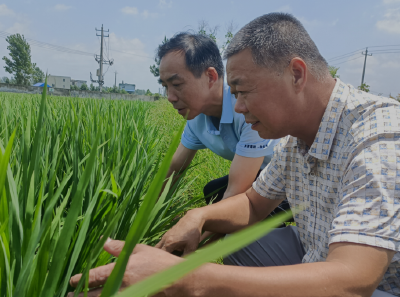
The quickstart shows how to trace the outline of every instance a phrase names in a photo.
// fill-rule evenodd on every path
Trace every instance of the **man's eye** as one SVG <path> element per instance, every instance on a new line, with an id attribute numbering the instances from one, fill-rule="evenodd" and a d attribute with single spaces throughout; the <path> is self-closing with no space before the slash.
<path id="1" fill-rule="evenodd" d="M 181 85 L 182 84 L 173 84 L 174 87 L 177 87 Z"/>

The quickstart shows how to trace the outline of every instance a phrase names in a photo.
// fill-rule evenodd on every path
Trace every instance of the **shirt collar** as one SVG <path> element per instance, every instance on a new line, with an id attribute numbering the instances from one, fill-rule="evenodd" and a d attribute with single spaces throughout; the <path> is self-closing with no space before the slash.
<path id="1" fill-rule="evenodd" d="M 336 83 L 323 116 L 317 133 L 313 143 L 310 148 L 309 153 L 312 156 L 318 159 L 325 161 L 329 158 L 329 156 L 333 141 L 336 134 L 337 127 L 339 123 L 341 115 L 346 104 L 348 93 L 348 89 L 345 84 L 336 77 Z M 289 136 L 285 145 L 285 147 L 294 147 L 299 145 L 299 140 L 295 137 Z"/>
<path id="2" fill-rule="evenodd" d="M 232 101 L 231 99 L 232 95 L 230 91 L 230 87 L 228 85 L 224 84 L 223 93 L 223 99 L 222 112 L 220 124 L 229 124 L 233 122 L 233 112 Z"/>

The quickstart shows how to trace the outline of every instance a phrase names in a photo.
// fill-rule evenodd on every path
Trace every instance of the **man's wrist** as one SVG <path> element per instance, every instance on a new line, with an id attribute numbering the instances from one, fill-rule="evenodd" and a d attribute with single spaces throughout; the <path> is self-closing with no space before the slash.
<path id="1" fill-rule="evenodd" d="M 191 220 L 194 221 L 196 221 L 199 227 L 200 231 L 201 231 L 206 221 L 206 212 L 204 211 L 204 207 L 200 207 L 202 208 L 195 208 L 191 210 L 189 210 L 185 216 L 186 217 Z"/>
<path id="2" fill-rule="evenodd" d="M 164 290 L 165 297 L 196 297 L 207 296 L 208 289 L 206 285 L 208 280 L 204 278 L 212 272 L 215 267 L 209 267 L 214 266 L 218 264 L 207 263 L 198 268 L 168 288 Z"/>

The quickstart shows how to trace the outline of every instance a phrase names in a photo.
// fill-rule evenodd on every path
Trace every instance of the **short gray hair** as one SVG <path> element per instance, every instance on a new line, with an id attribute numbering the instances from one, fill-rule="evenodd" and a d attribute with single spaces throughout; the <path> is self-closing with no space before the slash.
<path id="1" fill-rule="evenodd" d="M 304 60 L 308 67 L 311 74 L 319 80 L 323 80 L 329 74 L 327 61 L 321 55 L 317 47 L 301 23 L 296 18 L 289 14 L 285 13 L 270 13 L 255 19 L 246 25 L 236 33 L 224 54 L 224 60 L 250 47 L 252 53 L 254 64 L 266 67 L 280 73 L 282 73 L 293 57 L 299 57 Z"/>

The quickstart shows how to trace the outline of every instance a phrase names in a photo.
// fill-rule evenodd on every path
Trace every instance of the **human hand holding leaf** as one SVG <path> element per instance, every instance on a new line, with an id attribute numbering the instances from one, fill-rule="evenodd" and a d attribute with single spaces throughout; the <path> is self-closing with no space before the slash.
<path id="1" fill-rule="evenodd" d="M 170 254 L 164 251 L 146 245 L 138 244 L 130 257 L 122 282 L 121 289 L 122 289 L 140 281 L 153 274 L 166 269 L 183 261 L 183 259 Z M 107 265 L 98 267 L 90 270 L 89 275 L 89 288 L 98 288 L 88 292 L 88 297 L 95 297 L 100 296 L 102 289 L 97 287 L 104 285 L 114 268 L 115 262 Z M 109 239 L 104 246 L 104 249 L 113 256 L 118 257 L 125 243 L 124 241 L 113 240 Z M 76 287 L 83 274 L 74 275 L 70 280 L 71 286 Z M 159 297 L 164 296 L 163 292 L 153 295 Z M 68 297 L 74 296 L 74 293 L 69 293 Z M 77 296 L 84 296 L 84 293 L 81 293 Z"/>

